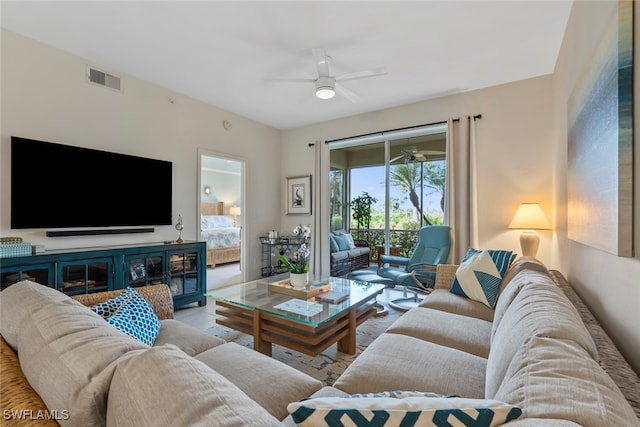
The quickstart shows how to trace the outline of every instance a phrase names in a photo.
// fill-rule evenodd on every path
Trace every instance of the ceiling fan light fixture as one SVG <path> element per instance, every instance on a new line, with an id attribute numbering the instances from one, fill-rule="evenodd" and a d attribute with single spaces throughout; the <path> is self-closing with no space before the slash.
<path id="1" fill-rule="evenodd" d="M 316 81 L 316 97 L 320 99 L 332 99 L 335 95 L 335 79 L 328 77 L 319 77 Z"/>

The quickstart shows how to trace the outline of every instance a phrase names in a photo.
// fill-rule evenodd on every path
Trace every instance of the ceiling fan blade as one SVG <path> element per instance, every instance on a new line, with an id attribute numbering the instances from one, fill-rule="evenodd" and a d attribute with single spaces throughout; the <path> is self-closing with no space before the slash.
<path id="1" fill-rule="evenodd" d="M 344 97 L 353 103 L 357 103 L 359 101 L 359 97 L 354 93 L 343 86 L 337 83 L 335 83 L 335 89 L 338 94 Z"/>
<path id="2" fill-rule="evenodd" d="M 417 152 L 417 154 L 424 155 L 435 155 L 442 154 L 446 153 L 444 151 L 436 150 L 421 150 Z"/>
<path id="3" fill-rule="evenodd" d="M 264 80 L 270 82 L 285 82 L 304 83 L 315 82 L 316 80 L 315 79 L 307 78 L 268 78 Z"/>
<path id="4" fill-rule="evenodd" d="M 349 80 L 366 78 L 384 75 L 388 72 L 383 68 L 377 68 L 375 69 L 357 72 L 343 74 L 335 77 L 337 81 L 345 81 Z"/>
<path id="5" fill-rule="evenodd" d="M 317 70 L 320 77 L 326 77 L 330 76 L 329 72 L 328 59 L 325 49 L 315 48 L 312 50 L 316 63 Z"/>
<path id="6" fill-rule="evenodd" d="M 390 160 L 389 162 L 392 163 L 405 157 L 405 155 L 401 155 L 399 156 L 398 156 Z"/>

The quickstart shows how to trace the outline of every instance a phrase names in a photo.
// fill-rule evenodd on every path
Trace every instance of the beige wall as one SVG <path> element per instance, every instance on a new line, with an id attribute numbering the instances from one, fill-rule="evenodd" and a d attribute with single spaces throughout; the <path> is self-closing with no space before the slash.
<path id="1" fill-rule="evenodd" d="M 177 232 L 170 226 L 155 227 L 156 233 L 112 236 L 93 236 L 69 238 L 47 238 L 44 231 L 10 230 L 10 137 L 13 135 L 173 161 L 173 217 L 182 216 L 185 227 L 183 239 L 196 240 L 199 223 L 197 207 L 198 181 L 198 148 L 244 160 L 246 164 L 246 208 L 243 214 L 246 220 L 245 237 L 248 264 L 245 270 L 249 278 L 260 277 L 260 248 L 258 236 L 280 222 L 280 131 L 268 127 L 127 75 L 123 75 L 123 93 L 118 93 L 86 83 L 84 75 L 87 62 L 80 58 L 2 29 L 1 38 L 1 98 L 0 173 L 0 236 L 19 236 L 34 244 L 44 244 L 46 249 L 91 247 L 103 245 L 176 240 Z M 34 207 L 46 215 L 48 209 L 83 209 L 70 205 L 63 189 L 49 189 L 46 182 L 34 183 L 33 193 Z M 38 194 L 43 191 L 56 191 L 60 193 L 60 206 L 38 206 Z M 232 121 L 232 131 L 225 131 L 221 124 L 224 119 Z M 106 70 L 119 75 L 118 70 Z"/>
<path id="2" fill-rule="evenodd" d="M 634 219 L 635 229 L 633 239 L 636 255 L 632 258 L 619 257 L 581 244 L 568 239 L 566 218 L 567 200 L 566 174 L 567 154 L 567 101 L 578 79 L 589 64 L 595 48 L 599 43 L 605 25 L 617 6 L 616 2 L 607 1 L 591 2 L 577 1 L 574 5 L 554 75 L 555 142 L 554 147 L 555 203 L 557 214 L 558 253 L 561 259 L 562 270 L 578 293 L 583 298 L 615 342 L 635 371 L 640 373 L 640 258 L 639 254 L 640 240 L 640 142 L 640 108 L 634 108 L 634 162 L 636 167 L 634 182 Z M 635 52 L 635 72 L 634 81 L 636 106 L 640 96 L 638 74 L 640 67 L 640 32 L 636 27 L 634 36 Z M 640 22 L 640 8 L 636 2 L 635 23 Z"/>
<path id="3" fill-rule="evenodd" d="M 617 2 L 592 2 L 576 1 L 554 75 L 527 80 L 323 123 L 283 132 L 283 177 L 313 172 L 313 152 L 307 147 L 308 143 L 341 138 L 383 130 L 440 121 L 450 117 L 481 113 L 483 117 L 477 122 L 478 154 L 479 241 L 482 248 L 502 248 L 520 251 L 517 231 L 506 228 L 519 203 L 526 201 L 538 201 L 554 225 L 554 231 L 542 231 L 538 258 L 550 268 L 560 270 L 569 280 L 590 307 L 636 371 L 640 372 L 640 266 L 638 254 L 635 258 L 620 258 L 568 240 L 566 226 L 567 184 L 567 127 L 566 123 L 567 101 L 577 78 L 586 65 Z M 640 174 L 635 172 L 634 247 L 638 247 L 640 239 Z M 311 218 L 285 217 L 282 226 L 289 228 L 300 222 L 311 223 Z M 639 109 L 635 108 L 635 134 L 640 135 Z M 638 64 L 640 38 L 636 29 L 634 37 Z M 635 141 L 635 164 L 640 166 L 640 149 Z M 636 100 L 638 96 L 640 84 L 635 84 Z M 636 23 L 640 13 L 636 7 Z M 323 205 L 322 213 L 329 208 Z M 636 66 L 636 76 L 640 67 Z"/>
<path id="4" fill-rule="evenodd" d="M 520 252 L 519 231 L 506 229 L 520 202 L 539 201 L 550 218 L 552 213 L 552 180 L 551 147 L 553 138 L 552 129 L 552 79 L 550 75 L 536 78 L 357 116 L 318 124 L 283 132 L 283 176 L 293 176 L 313 171 L 314 154 L 308 143 L 335 139 L 378 131 L 441 121 L 451 117 L 482 114 L 482 118 L 477 121 L 478 157 L 479 239 L 481 248 L 504 248 Z M 557 268 L 558 264 L 552 247 L 553 231 L 542 231 L 538 257 L 550 267 Z M 310 218 L 284 216 L 283 225 L 286 230 L 300 221 L 311 222 Z M 325 202 L 322 210 L 329 210 Z"/>

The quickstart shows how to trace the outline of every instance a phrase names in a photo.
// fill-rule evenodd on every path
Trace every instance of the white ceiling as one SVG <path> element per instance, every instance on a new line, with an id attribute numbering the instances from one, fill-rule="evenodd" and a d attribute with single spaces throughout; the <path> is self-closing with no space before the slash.
<path id="1" fill-rule="evenodd" d="M 469 1 L 256 1 L 3 1 L 0 5 L 0 18 L 2 27 L 88 59 L 92 65 L 106 67 L 106 71 L 131 75 L 279 129 L 286 129 L 552 73 L 554 68 L 572 4 L 572 0 L 496 1 L 473 0 Z M 333 75 L 385 67 L 387 75 L 345 82 L 343 86 L 360 97 L 356 104 L 340 96 L 327 100 L 315 99 L 313 83 L 286 83 L 272 80 L 280 78 L 317 78 L 312 48 L 324 48 L 332 59 L 330 70 Z"/>

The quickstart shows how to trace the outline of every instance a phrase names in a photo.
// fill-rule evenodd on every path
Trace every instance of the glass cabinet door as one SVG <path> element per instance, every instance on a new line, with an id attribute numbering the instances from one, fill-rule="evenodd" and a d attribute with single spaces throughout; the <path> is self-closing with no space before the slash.
<path id="1" fill-rule="evenodd" d="M 4 269 L 0 275 L 0 286 L 2 290 L 13 284 L 23 280 L 29 280 L 47 286 L 54 286 L 54 273 L 53 264 L 43 264 L 41 265 L 34 265 Z"/>
<path id="2" fill-rule="evenodd" d="M 113 267 L 113 262 L 111 258 L 97 258 L 99 259 L 59 262 L 58 273 L 58 279 L 56 283 L 57 288 L 66 294 L 71 295 L 95 292 L 108 290 L 109 284 L 112 283 Z"/>
<path id="3" fill-rule="evenodd" d="M 150 254 L 145 255 L 125 257 L 124 285 L 133 287 L 164 283 L 166 282 L 164 268 L 164 254 Z"/>
<path id="4" fill-rule="evenodd" d="M 171 253 L 170 258 L 170 272 L 169 285 L 173 296 L 180 295 L 197 293 L 198 289 L 198 253 Z"/>

